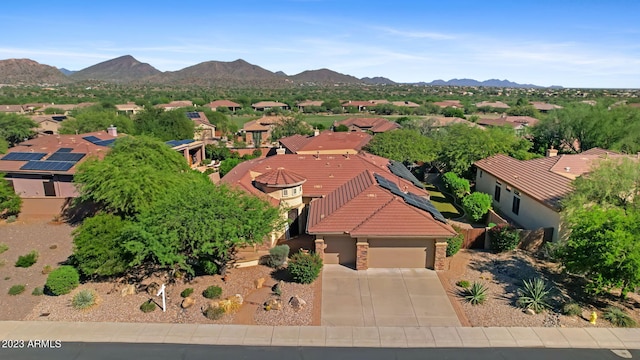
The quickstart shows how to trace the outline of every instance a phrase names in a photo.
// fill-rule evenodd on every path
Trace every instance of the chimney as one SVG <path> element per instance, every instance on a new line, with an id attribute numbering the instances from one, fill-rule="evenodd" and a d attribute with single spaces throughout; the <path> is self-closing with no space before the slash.
<path id="1" fill-rule="evenodd" d="M 286 153 L 286 149 L 281 146 L 280 147 L 276 149 L 276 155 L 284 155 Z"/>
<path id="2" fill-rule="evenodd" d="M 553 148 L 553 145 L 551 148 L 547 149 L 546 153 L 546 157 L 554 157 L 558 155 L 558 150 Z"/>
<path id="3" fill-rule="evenodd" d="M 320 132 L 318 128 L 314 128 L 314 137 L 317 136 L 319 136 Z"/>
<path id="4" fill-rule="evenodd" d="M 113 125 L 111 125 L 111 126 L 107 128 L 107 133 L 112 136 L 115 137 L 117 137 L 117 127 L 116 127 Z"/>

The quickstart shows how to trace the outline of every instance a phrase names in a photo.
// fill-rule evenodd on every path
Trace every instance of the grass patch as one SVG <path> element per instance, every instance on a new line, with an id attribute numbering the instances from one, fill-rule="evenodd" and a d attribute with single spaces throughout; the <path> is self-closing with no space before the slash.
<path id="1" fill-rule="evenodd" d="M 140 307 L 140 310 L 145 313 L 147 313 L 151 312 L 155 310 L 157 306 L 156 305 L 152 300 L 147 300 L 149 301 L 145 301 Z"/>
<path id="2" fill-rule="evenodd" d="M 210 286 L 203 291 L 203 296 L 208 299 L 216 299 L 220 297 L 222 293 L 222 289 L 218 286 L 212 285 L 214 286 Z"/>
<path id="3" fill-rule="evenodd" d="M 15 267 L 18 267 L 27 268 L 31 266 L 37 262 L 38 256 L 38 252 L 34 250 L 29 253 L 25 255 L 19 256 L 18 259 L 15 264 Z"/>
<path id="4" fill-rule="evenodd" d="M 5 252 L 9 249 L 9 246 L 8 245 L 4 243 L 0 243 L 0 254 L 4 253 Z"/>
<path id="5" fill-rule="evenodd" d="M 185 298 L 191 295 L 194 291 L 194 289 L 192 288 L 187 288 L 183 290 L 180 295 L 181 297 Z"/>
<path id="6" fill-rule="evenodd" d="M 8 294 L 13 296 L 18 295 L 24 292 L 26 287 L 24 286 L 26 285 L 19 284 L 18 285 L 14 285 L 9 289 Z"/>
<path id="7" fill-rule="evenodd" d="M 444 217 L 449 219 L 461 217 L 463 215 L 463 211 L 454 205 L 453 197 L 442 193 L 435 185 L 431 184 L 425 184 L 425 189 L 429 192 L 430 196 L 430 200 L 436 208 Z"/>

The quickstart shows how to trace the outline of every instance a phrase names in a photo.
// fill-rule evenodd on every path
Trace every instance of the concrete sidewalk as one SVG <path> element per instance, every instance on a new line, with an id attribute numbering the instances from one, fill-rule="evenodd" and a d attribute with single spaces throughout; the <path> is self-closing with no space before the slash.
<path id="1" fill-rule="evenodd" d="M 482 328 L 460 327 L 338 327 L 284 326 L 280 327 L 202 324 L 115 323 L 99 323 L 32 321 L 0 321 L 0 340 L 59 340 L 63 342 L 106 342 L 199 344 L 222 345 L 352 347 L 422 347 L 426 348 L 443 347 L 537 347 L 562 348 L 640 349 L 640 328 L 629 329 L 607 328 Z"/>

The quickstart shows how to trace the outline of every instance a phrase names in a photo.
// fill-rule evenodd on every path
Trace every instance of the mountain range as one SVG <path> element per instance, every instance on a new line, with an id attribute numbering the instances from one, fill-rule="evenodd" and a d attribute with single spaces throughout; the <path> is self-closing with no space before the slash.
<path id="1" fill-rule="evenodd" d="M 149 64 L 140 62 L 130 55 L 126 55 L 99 63 L 78 71 L 74 71 L 42 64 L 29 59 L 16 59 L 0 60 L 0 83 L 26 85 L 61 84 L 89 80 L 125 84 L 151 84 L 217 86 L 285 86 L 294 84 L 325 85 L 345 84 L 354 85 L 393 85 L 397 83 L 385 77 L 361 78 L 339 73 L 329 69 L 307 70 L 295 75 L 288 75 L 281 71 L 273 72 L 240 59 L 231 62 L 211 61 L 204 62 L 176 71 L 162 72 Z M 472 79 L 453 79 L 448 81 L 436 80 L 429 83 L 421 82 L 410 85 L 521 87 L 541 87 L 531 84 L 519 84 L 505 80 L 492 79 L 480 82 Z"/>

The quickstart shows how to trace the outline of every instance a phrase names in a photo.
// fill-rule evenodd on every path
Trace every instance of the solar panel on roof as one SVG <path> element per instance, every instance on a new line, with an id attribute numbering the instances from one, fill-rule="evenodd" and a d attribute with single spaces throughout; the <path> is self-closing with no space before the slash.
<path id="1" fill-rule="evenodd" d="M 186 139 L 182 140 L 171 140 L 166 142 L 166 144 L 172 147 L 174 147 L 191 143 L 195 141 L 196 140 L 190 139 Z"/>
<path id="2" fill-rule="evenodd" d="M 67 153 L 72 151 L 74 149 L 72 148 L 61 148 L 57 150 L 56 153 Z"/>
<path id="3" fill-rule="evenodd" d="M 435 219 L 441 222 L 446 223 L 446 219 L 444 217 L 435 207 L 430 201 L 424 198 L 414 194 L 410 193 L 405 195 L 405 202 L 411 205 L 426 211 L 430 213 Z"/>
<path id="4" fill-rule="evenodd" d="M 377 174 L 374 174 L 374 176 L 379 185 L 384 188 L 390 191 L 394 194 L 400 197 L 404 197 L 404 193 L 400 190 L 396 184 L 385 178 Z"/>
<path id="5" fill-rule="evenodd" d="M 24 170 L 34 170 L 55 171 L 66 171 L 70 169 L 70 168 L 74 166 L 75 162 L 61 161 L 41 161 L 38 160 L 34 161 L 29 161 L 19 169 Z"/>
<path id="6" fill-rule="evenodd" d="M 0 160 L 19 161 L 25 161 L 38 160 L 46 156 L 46 153 L 34 152 L 12 152 L 7 154 Z"/>
<path id="7" fill-rule="evenodd" d="M 94 144 L 100 146 L 112 146 L 116 139 L 109 139 L 107 140 L 103 140 L 95 142 Z"/>
<path id="8" fill-rule="evenodd" d="M 68 117 L 64 116 L 52 116 L 52 120 L 57 121 L 62 121 L 66 119 Z"/>
<path id="9" fill-rule="evenodd" d="M 95 136 L 85 136 L 87 137 L 83 137 L 83 139 L 90 142 L 95 144 L 97 142 L 103 141 Z"/>
<path id="10" fill-rule="evenodd" d="M 417 187 L 424 188 L 424 186 L 413 174 L 410 170 L 405 167 L 405 165 L 398 161 L 390 160 L 390 163 L 388 165 L 389 170 L 394 174 L 400 177 L 413 183 Z"/>
<path id="11" fill-rule="evenodd" d="M 56 152 L 47 158 L 47 161 L 62 161 L 77 162 L 83 158 L 86 154 L 82 153 L 74 153 L 60 152 Z"/>
<path id="12" fill-rule="evenodd" d="M 188 112 L 186 113 L 188 118 L 192 119 L 196 119 L 200 118 L 200 114 L 197 112 Z"/>

